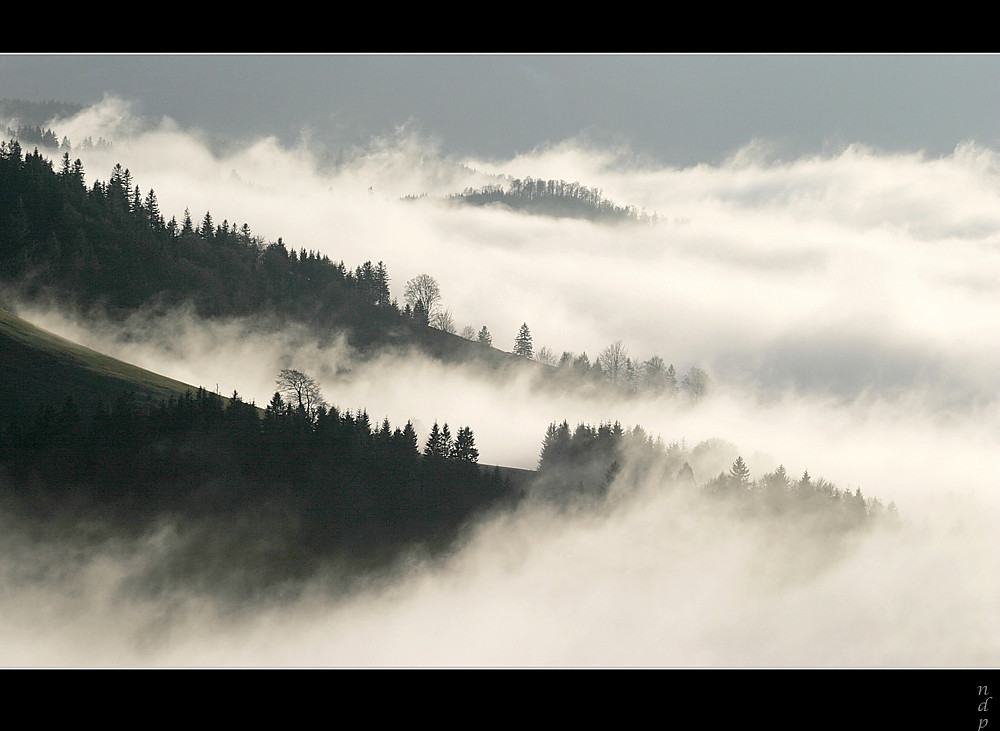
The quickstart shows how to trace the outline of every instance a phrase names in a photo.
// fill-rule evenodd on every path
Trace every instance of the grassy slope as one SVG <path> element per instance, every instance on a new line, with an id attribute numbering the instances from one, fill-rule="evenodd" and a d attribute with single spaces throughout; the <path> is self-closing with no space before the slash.
<path id="1" fill-rule="evenodd" d="M 111 404 L 123 393 L 134 392 L 137 398 L 158 401 L 196 391 L 195 387 L 121 361 L 72 342 L 40 328 L 5 310 L 0 309 L 0 413 L 9 410 L 31 412 L 45 403 L 60 407 L 71 393 L 79 407 L 87 411 L 100 401 Z"/>
<path id="2" fill-rule="evenodd" d="M 157 374 L 79 345 L 36 326 L 0 307 L 0 418 L 7 412 L 33 413 L 46 404 L 60 408 L 70 394 L 85 414 L 99 402 L 111 404 L 123 393 L 133 393 L 137 399 L 158 401 L 196 391 L 197 387 Z M 437 339 L 436 347 L 443 351 L 454 350 L 469 352 L 463 339 L 433 330 L 427 340 Z M 501 472 L 509 477 L 515 487 L 523 486 L 534 475 L 533 471 L 500 466 Z M 487 355 L 502 362 L 514 357 L 496 350 Z"/>

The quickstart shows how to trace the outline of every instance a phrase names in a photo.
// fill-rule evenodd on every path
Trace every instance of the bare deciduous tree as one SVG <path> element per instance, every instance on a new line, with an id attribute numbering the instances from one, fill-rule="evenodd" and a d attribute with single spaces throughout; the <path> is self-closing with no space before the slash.
<path id="1" fill-rule="evenodd" d="M 282 369 L 276 381 L 278 391 L 290 402 L 297 403 L 311 418 L 319 408 L 326 405 L 318 385 L 314 379 L 302 372 L 292 369 Z"/>
<path id="2" fill-rule="evenodd" d="M 538 351 L 534 355 L 535 360 L 545 365 L 554 366 L 558 363 L 558 361 L 554 353 L 547 347 L 543 347 Z"/>
<path id="3" fill-rule="evenodd" d="M 692 401 L 696 401 L 703 397 L 707 391 L 709 379 L 707 373 L 699 368 L 693 366 L 684 377 L 681 386 L 684 391 L 686 391 L 689 397 Z"/>
<path id="4" fill-rule="evenodd" d="M 431 320 L 431 325 L 436 328 L 445 332 L 455 334 L 456 330 L 452 314 L 451 309 L 439 309 Z"/>
<path id="5" fill-rule="evenodd" d="M 404 301 L 414 308 L 419 304 L 427 315 L 430 322 L 434 322 L 439 310 L 441 297 L 440 288 L 435 279 L 427 274 L 421 274 L 407 281 L 404 293 Z"/>
<path id="6" fill-rule="evenodd" d="M 611 382 L 617 384 L 626 382 L 626 363 L 628 360 L 628 348 L 619 340 L 608 346 L 599 354 L 597 362 L 600 364 L 603 374 Z"/>

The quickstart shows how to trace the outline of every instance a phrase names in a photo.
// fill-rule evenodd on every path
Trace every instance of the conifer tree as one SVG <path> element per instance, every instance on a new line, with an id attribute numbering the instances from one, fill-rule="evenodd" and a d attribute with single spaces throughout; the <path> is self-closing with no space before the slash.
<path id="1" fill-rule="evenodd" d="M 427 458 L 440 458 L 444 456 L 442 444 L 441 430 L 436 420 L 433 424 L 424 448 L 423 455 Z"/>
<path id="2" fill-rule="evenodd" d="M 518 356 L 529 359 L 533 358 L 532 339 L 528 326 L 523 323 L 516 337 L 513 353 Z"/>
<path id="3" fill-rule="evenodd" d="M 744 487 L 749 483 L 750 471 L 741 456 L 738 456 L 734 462 L 730 470 L 729 475 L 740 487 Z"/>
<path id="4" fill-rule="evenodd" d="M 189 208 L 185 208 L 182 221 L 181 232 L 182 236 L 194 234 L 193 224 Z"/>
<path id="5" fill-rule="evenodd" d="M 412 315 L 414 321 L 425 326 L 429 324 L 429 317 L 427 311 L 424 306 L 422 301 L 417 300 L 413 306 Z"/>
<path id="6" fill-rule="evenodd" d="M 164 220 L 158 205 L 154 190 L 151 188 L 145 199 L 144 208 L 150 224 L 153 228 L 158 230 L 165 227 Z"/>
<path id="7" fill-rule="evenodd" d="M 560 424 L 551 423 L 546 432 L 539 458 L 539 469 L 557 465 L 568 457 L 570 449 L 571 437 L 568 421 L 564 421 Z"/>
<path id="8" fill-rule="evenodd" d="M 474 436 L 470 427 L 464 426 L 458 430 L 452 450 L 452 458 L 461 462 L 478 463 L 479 454 L 475 444 Z"/>
<path id="9" fill-rule="evenodd" d="M 418 446 L 418 438 L 414 427 L 412 421 L 408 420 L 402 431 L 402 439 L 403 447 L 408 456 L 414 457 L 419 453 Z"/>
<path id="10" fill-rule="evenodd" d="M 453 441 L 451 431 L 446 421 L 442 427 L 440 433 L 440 451 L 442 456 L 447 457 L 452 457 Z"/>
<path id="11" fill-rule="evenodd" d="M 263 430 L 266 435 L 273 435 L 277 433 L 286 411 L 285 405 L 280 393 L 275 392 L 271 400 L 265 409 L 262 426 Z"/>
<path id="12" fill-rule="evenodd" d="M 388 307 L 391 303 L 391 297 L 389 289 L 389 278 L 386 265 L 380 260 L 375 269 L 375 305 L 379 307 Z"/>
<path id="13" fill-rule="evenodd" d="M 207 211 L 204 217 L 198 233 L 204 239 L 209 240 L 214 238 L 215 230 L 213 221 L 210 212 Z"/>

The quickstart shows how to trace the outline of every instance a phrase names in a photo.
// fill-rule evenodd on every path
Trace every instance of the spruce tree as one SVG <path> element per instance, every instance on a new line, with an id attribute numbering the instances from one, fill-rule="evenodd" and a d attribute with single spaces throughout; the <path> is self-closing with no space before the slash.
<path id="1" fill-rule="evenodd" d="M 730 469 L 729 476 L 741 487 L 745 486 L 749 483 L 750 471 L 741 456 L 738 456 Z"/>
<path id="2" fill-rule="evenodd" d="M 523 322 L 516 338 L 513 353 L 518 356 L 529 359 L 533 358 L 532 339 L 528 326 Z"/>
<path id="3" fill-rule="evenodd" d="M 432 427 L 424 448 L 423 456 L 427 458 L 439 458 L 445 456 L 443 452 L 441 430 L 436 420 Z"/>
<path id="4" fill-rule="evenodd" d="M 408 420 L 402 431 L 402 443 L 404 451 L 409 458 L 415 458 L 419 452 L 418 447 L 418 438 L 414 427 L 412 421 Z"/>
<path id="5" fill-rule="evenodd" d="M 539 458 L 538 468 L 541 469 L 558 465 L 569 457 L 570 452 L 571 438 L 568 422 L 564 420 L 561 424 L 551 423 L 546 432 Z"/>
<path id="6" fill-rule="evenodd" d="M 189 208 L 185 208 L 182 221 L 181 234 L 182 236 L 191 235 L 194 233 L 193 224 Z"/>
<path id="7" fill-rule="evenodd" d="M 452 458 L 460 462 L 478 463 L 479 454 L 475 444 L 474 436 L 470 427 L 466 426 L 458 430 L 452 450 Z"/>
<path id="8" fill-rule="evenodd" d="M 210 213 L 207 210 L 198 233 L 204 240 L 210 240 L 214 238 L 215 230 L 213 220 Z"/>

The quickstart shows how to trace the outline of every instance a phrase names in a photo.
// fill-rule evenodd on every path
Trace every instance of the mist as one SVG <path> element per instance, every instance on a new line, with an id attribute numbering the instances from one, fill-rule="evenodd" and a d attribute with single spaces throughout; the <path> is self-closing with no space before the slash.
<path id="1" fill-rule="evenodd" d="M 422 441 L 433 421 L 472 426 L 483 463 L 533 469 L 547 424 L 617 421 L 690 446 L 714 437 L 734 444 L 757 477 L 781 464 L 897 504 L 905 525 L 898 533 L 878 531 L 835 549 L 807 532 L 774 537 L 736 516 L 713 514 L 693 498 L 654 483 L 596 513 L 565 514 L 537 504 L 477 526 L 454 556 L 436 563 L 416 558 L 387 580 L 332 593 L 322 582 L 293 603 L 234 614 L 210 597 L 179 589 L 168 604 L 128 592 L 129 578 L 150 570 L 175 539 L 169 531 L 127 547 L 97 543 L 72 554 L 83 570 L 70 577 L 59 574 L 70 548 L 49 542 L 28 553 L 40 568 L 0 598 L 0 637 L 7 665 L 367 665 L 944 666 L 997 664 L 996 543 L 994 533 L 1000 351 L 989 333 L 999 314 L 998 152 L 970 142 L 941 157 L 847 145 L 835 151 L 783 160 L 757 139 L 721 164 L 668 167 L 621 148 L 570 139 L 505 160 L 456 157 L 406 128 L 348 156 L 328 156 L 266 138 L 223 152 L 171 121 L 139 119 L 125 100 L 109 98 L 74 119 L 52 121 L 59 135 L 113 139 L 113 148 L 80 151 L 90 185 L 121 161 L 142 191 L 155 190 L 163 215 L 249 224 L 254 233 L 355 265 L 384 260 L 400 301 L 406 280 L 426 271 L 436 279 L 457 326 L 489 327 L 495 346 L 509 351 L 522 321 L 530 326 L 535 347 L 590 355 L 621 339 L 636 361 L 659 355 L 681 374 L 694 365 L 709 372 L 710 394 L 696 405 L 655 397 L 620 399 L 551 391 L 526 372 L 494 373 L 402 353 L 362 361 L 343 341 L 322 347 L 303 329 L 264 334 L 245 321 L 203 321 L 187 311 L 113 324 L 94 315 L 17 302 L 20 316 L 72 340 L 179 380 L 266 404 L 280 368 L 298 368 L 316 377 L 328 402 L 398 424 L 412 419 Z M 453 205 L 446 197 L 505 176 L 561 179 L 600 189 L 607 199 L 655 214 L 655 223 L 613 225 Z"/>

